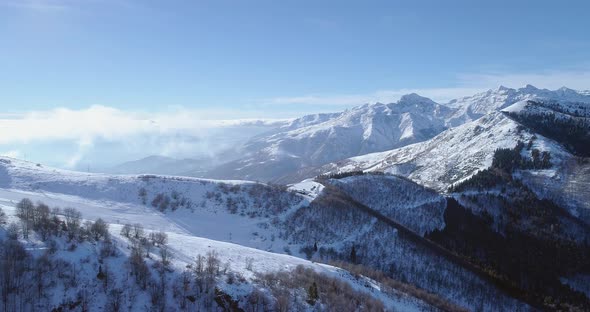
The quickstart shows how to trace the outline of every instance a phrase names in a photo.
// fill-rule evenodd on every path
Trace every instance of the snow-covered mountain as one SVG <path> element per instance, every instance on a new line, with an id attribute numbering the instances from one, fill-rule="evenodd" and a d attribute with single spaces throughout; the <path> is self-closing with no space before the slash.
<path id="1" fill-rule="evenodd" d="M 487 168 L 491 165 L 494 151 L 500 148 L 514 148 L 519 141 L 529 142 L 535 134 L 522 129 L 521 125 L 500 112 L 494 112 L 472 122 L 450 129 L 427 141 L 384 152 L 368 154 L 348 159 L 324 166 L 320 171 L 335 172 L 364 170 L 371 171 L 379 171 L 403 175 L 421 184 L 444 192 L 449 186 L 471 176 L 480 170 Z M 550 151 L 552 155 L 552 162 L 557 163 L 566 159 L 571 156 L 557 143 L 539 136 L 533 143 L 535 148 Z"/>
<path id="2" fill-rule="evenodd" d="M 550 156 L 550 168 L 519 170 L 519 179 L 528 186 L 541 197 L 552 199 L 586 222 L 590 222 L 590 193 L 585 189 L 590 187 L 586 173 L 590 168 L 587 161 L 590 143 L 590 103 L 560 101 L 537 98 L 517 102 L 498 111 L 491 112 L 478 119 L 447 130 L 427 141 L 384 152 L 368 154 L 332 163 L 319 168 L 301 171 L 297 178 L 326 173 L 336 173 L 358 171 L 383 172 L 405 176 L 418 183 L 435 189 L 440 192 L 445 192 L 453 185 L 468 179 L 480 171 L 491 167 L 496 149 L 513 149 L 519 144 L 526 144 L 521 156 L 531 159 L 545 152 Z"/>
<path id="3" fill-rule="evenodd" d="M 404 95 L 397 103 L 383 104 L 367 104 L 340 113 L 313 115 L 302 117 L 281 128 L 277 132 L 255 138 L 246 144 L 245 149 L 246 156 L 238 160 L 221 166 L 209 172 L 210 177 L 223 178 L 236 178 L 260 180 L 278 180 L 282 177 L 307 166 L 317 166 L 337 160 L 364 154 L 391 149 L 426 140 L 446 129 L 445 118 L 453 111 L 447 107 L 415 94 Z"/>
<path id="4" fill-rule="evenodd" d="M 444 104 L 439 104 L 415 94 L 404 95 L 397 103 L 383 104 L 367 104 L 340 113 L 311 115 L 297 119 L 273 131 L 254 138 L 245 144 L 243 152 L 244 156 L 236 160 L 217 167 L 208 172 L 207 176 L 215 178 L 247 179 L 280 182 L 294 182 L 321 172 L 315 171 L 311 168 L 353 157 L 390 150 L 429 140 L 442 132 L 500 111 L 515 103 L 528 100 L 549 101 L 571 103 L 590 103 L 590 91 L 577 91 L 563 87 L 557 90 L 539 89 L 527 84 L 524 88 L 514 89 L 501 87 L 474 95 L 454 100 Z M 494 117 L 488 117 L 488 123 L 495 121 Z M 503 130 L 498 128 L 500 136 Z"/>
<path id="5" fill-rule="evenodd" d="M 590 91 L 578 91 L 564 87 L 556 90 L 539 89 L 531 85 L 526 86 L 518 89 L 508 88 L 503 86 L 470 96 L 465 97 L 453 100 L 445 104 L 450 107 L 455 109 L 455 112 L 448 117 L 448 121 L 451 126 L 456 126 L 469 121 L 475 120 L 489 113 L 501 110 L 515 103 L 520 101 L 537 99 L 542 100 L 551 100 L 561 102 L 583 102 L 590 103 Z"/>
<path id="6" fill-rule="evenodd" d="M 321 285 L 320 307 L 311 298 L 312 281 L 322 280 L 351 290 L 347 294 L 378 310 L 440 310 L 528 311 L 534 307 L 550 309 L 590 307 L 590 300 L 563 284 L 582 285 L 590 273 L 588 241 L 590 234 L 589 178 L 590 114 L 589 93 L 564 89 L 549 91 L 528 86 L 521 89 L 500 88 L 442 105 L 413 94 L 402 97 L 398 103 L 365 105 L 340 113 L 311 115 L 286 122 L 245 143 L 245 157 L 214 171 L 218 176 L 279 181 L 290 180 L 297 183 L 283 186 L 240 180 L 216 180 L 146 173 L 173 159 L 151 158 L 126 166 L 142 174 L 115 175 L 69 171 L 0 156 L 0 207 L 8 213 L 8 222 L 19 221 L 16 204 L 23 197 L 55 207 L 76 207 L 88 221 L 100 218 L 109 224 L 113 241 L 80 241 L 73 253 L 67 227 L 55 226 L 53 242 L 41 238 L 41 232 L 19 240 L 29 251 L 56 250 L 51 261 L 79 261 L 74 266 L 97 300 L 94 305 L 111 304 L 103 283 L 94 279 L 102 266 L 128 273 L 129 259 L 140 242 L 120 234 L 124 224 L 142 223 L 148 233 L 159 230 L 167 233 L 174 260 L 166 272 L 157 253 L 143 250 L 153 276 L 149 289 L 126 295 L 128 301 L 156 304 L 154 289 L 173 289 L 165 293 L 171 303 L 179 299 L 183 276 L 197 283 L 194 256 L 215 251 L 224 268 L 209 276 L 214 296 L 193 298 L 205 309 L 208 304 L 231 305 L 249 309 L 280 309 L 287 297 L 293 310 L 327 310 L 332 303 L 347 311 L 345 303 L 336 303 Z M 102 250 L 114 242 L 121 257 L 101 256 Z M 55 293 L 76 303 L 79 298 L 65 287 Z M 118 291 L 128 283 L 133 271 L 115 279 Z M 14 236 L 7 225 L 0 225 L 0 237 Z M 67 303 L 46 296 L 44 307 Z M 55 225 L 66 216 L 55 210 Z M 0 243 L 0 252 L 13 245 Z M 162 246 L 147 245 L 161 253 Z M 309 261 L 332 263 L 336 266 L 313 263 Z"/>

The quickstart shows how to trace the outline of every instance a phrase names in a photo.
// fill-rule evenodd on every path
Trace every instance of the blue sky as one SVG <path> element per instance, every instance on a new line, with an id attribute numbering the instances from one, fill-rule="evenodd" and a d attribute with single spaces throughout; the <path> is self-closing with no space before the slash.
<path id="1" fill-rule="evenodd" d="M 530 83 L 539 87 L 556 88 L 564 85 L 577 89 L 590 89 L 590 3 L 586 1 L 226 1 L 78 0 L 0 0 L 0 118 L 19 118 L 30 113 L 53 114 L 56 109 L 87 110 L 97 106 L 113 109 L 122 114 L 191 112 L 204 119 L 261 118 L 295 117 L 306 113 L 337 110 L 374 101 L 390 102 L 407 92 L 415 92 L 443 101 L 501 85 L 517 87 Z"/>
<path id="2" fill-rule="evenodd" d="M 489 75 L 504 76 L 587 70 L 590 65 L 590 20 L 587 15 L 590 5 L 587 1 L 484 1 L 412 1 L 235 1 L 49 0 L 0 0 L 0 36 L 3 42 L 0 52 L 0 105 L 7 111 L 60 107 L 81 108 L 96 104 L 126 109 L 158 110 L 171 106 L 198 108 L 256 109 L 265 104 L 279 104 L 264 109 L 279 112 L 297 109 L 285 99 L 325 96 L 327 104 L 339 105 L 337 98 L 392 90 L 470 87 L 494 87 L 495 81 L 472 81 L 468 76 Z"/>

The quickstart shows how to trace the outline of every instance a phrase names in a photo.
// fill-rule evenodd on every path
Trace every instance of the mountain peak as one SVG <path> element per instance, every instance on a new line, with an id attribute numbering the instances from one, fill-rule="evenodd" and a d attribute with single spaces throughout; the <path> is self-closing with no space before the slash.
<path id="1" fill-rule="evenodd" d="M 519 90 L 526 91 L 538 91 L 539 89 L 534 86 L 530 84 L 527 84 L 522 88 Z"/>
<path id="2" fill-rule="evenodd" d="M 425 103 L 423 102 L 430 103 L 435 103 L 430 98 L 424 97 L 419 95 L 415 93 L 411 93 L 402 96 L 397 103 L 402 103 L 406 102 L 411 103 Z"/>
<path id="3" fill-rule="evenodd" d="M 567 87 L 563 86 L 560 88 L 556 90 L 564 93 L 575 93 L 576 91 Z"/>

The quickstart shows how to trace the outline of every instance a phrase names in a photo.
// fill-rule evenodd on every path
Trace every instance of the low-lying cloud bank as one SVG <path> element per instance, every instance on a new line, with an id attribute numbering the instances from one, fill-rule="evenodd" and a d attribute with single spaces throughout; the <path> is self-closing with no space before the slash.
<path id="1" fill-rule="evenodd" d="M 281 124 L 282 120 L 274 119 L 259 120 L 247 119 L 221 120 L 217 119 L 207 119 L 202 111 L 179 109 L 173 111 L 152 113 L 127 111 L 99 105 L 95 105 L 84 109 L 75 110 L 64 108 L 57 108 L 52 110 L 29 112 L 19 115 L 4 116 L 0 117 L 0 150 L 5 156 L 22 158 L 27 152 L 22 150 L 32 145 L 41 147 L 28 153 L 32 159 L 39 161 L 48 160 L 51 164 L 74 169 L 83 161 L 87 163 L 116 164 L 123 161 L 153 155 L 161 155 L 175 157 L 213 156 L 217 153 L 226 149 L 247 137 Z M 55 155 L 63 154 L 60 150 L 69 150 L 66 157 L 59 161 Z M 42 147 L 49 144 L 54 147 L 54 155 L 49 155 L 52 151 Z M 103 152 L 105 147 L 110 148 L 110 153 Z M 100 155 L 100 159 L 93 159 Z"/>

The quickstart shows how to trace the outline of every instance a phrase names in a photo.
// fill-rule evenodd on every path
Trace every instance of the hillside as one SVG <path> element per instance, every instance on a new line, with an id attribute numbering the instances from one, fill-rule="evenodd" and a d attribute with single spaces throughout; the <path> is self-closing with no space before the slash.
<path id="1" fill-rule="evenodd" d="M 195 236 L 327 262 L 350 261 L 350 247 L 356 246 L 357 254 L 355 262 L 373 270 L 385 272 L 387 277 L 407 283 L 412 287 L 397 287 L 432 304 L 436 302 L 451 302 L 456 305 L 470 308 L 483 307 L 487 310 L 494 310 L 500 307 L 526 307 L 496 290 L 479 277 L 398 234 L 396 230 L 346 200 L 336 204 L 323 185 L 313 181 L 307 181 L 294 185 L 288 190 L 245 181 L 218 181 L 166 176 L 120 176 L 79 173 L 48 168 L 30 163 L 4 158 L 0 164 L 2 169 L 0 197 L 4 207 L 13 207 L 16 202 L 24 197 L 43 202 L 51 206 L 74 207 L 90 220 L 102 218 L 114 228 L 120 229 L 123 224 L 141 222 L 147 230 L 164 231 L 168 234 L 172 251 L 186 247 L 187 253 L 198 249 L 195 245 L 175 246 L 176 236 L 179 244 L 188 244 Z M 400 194 L 414 194 L 401 204 L 388 208 L 393 218 L 399 216 L 402 222 L 412 221 L 407 225 L 421 229 L 441 228 L 440 213 L 437 221 L 433 221 L 432 215 L 427 207 L 440 207 L 442 199 L 429 190 L 424 189 L 407 180 L 389 178 L 384 176 L 374 181 L 391 188 L 397 185 Z M 424 217 L 409 219 L 406 206 L 424 212 Z M 153 205 L 154 199 L 159 198 L 160 193 L 171 198 L 167 206 L 160 206 L 162 200 Z M 490 293 L 496 293 L 494 302 L 486 298 Z M 390 194 L 384 188 L 374 194 Z M 355 185 L 355 177 L 345 180 Z M 145 188 L 145 204 L 140 191 Z M 176 255 L 187 259 L 195 256 L 190 256 Z M 465 288 L 458 285 L 473 285 Z"/>
<path id="2" fill-rule="evenodd" d="M 26 238 L 19 235 L 18 244 L 10 239 L 0 246 L 0 251 L 11 250 L 21 244 L 32 253 L 21 256 L 34 261 L 46 261 L 76 268 L 76 282 L 87 285 L 86 292 L 81 298 L 77 288 L 66 288 L 72 277 L 65 278 L 46 273 L 42 289 L 26 297 L 17 289 L 5 302 L 8 312 L 19 297 L 25 306 L 34 305 L 39 309 L 62 306 L 83 305 L 93 310 L 119 305 L 129 306 L 131 311 L 144 311 L 146 306 L 189 307 L 207 307 L 224 304 L 234 304 L 245 309 L 251 305 L 273 307 L 286 304 L 294 309 L 312 309 L 307 301 L 307 286 L 300 287 L 288 284 L 289 279 L 318 281 L 320 294 L 317 309 L 348 304 L 340 299 L 340 303 L 332 302 L 328 289 L 322 288 L 320 281 L 335 283 L 340 290 L 359 300 L 368 300 L 360 310 L 375 311 L 383 309 L 390 311 L 399 310 L 421 311 L 428 307 L 427 303 L 401 290 L 399 283 L 386 287 L 387 279 L 381 277 L 379 282 L 332 266 L 314 263 L 292 256 L 266 252 L 259 249 L 278 249 L 282 240 L 269 237 L 274 229 L 259 225 L 266 213 L 280 214 L 256 203 L 257 194 L 248 192 L 258 183 L 235 181 L 225 184 L 215 181 L 184 178 L 151 176 L 147 182 L 138 176 L 114 176 L 79 173 L 47 168 L 12 159 L 2 158 L 2 171 L 0 195 L 0 207 L 8 216 L 7 223 L 18 222 L 16 205 L 24 198 L 56 208 L 72 207 L 81 213 L 80 224 L 100 219 L 106 221 L 110 233 L 109 238 L 96 239 L 86 235 L 82 227 L 74 248 L 69 228 L 62 230 L 51 230 L 48 237 L 40 228 Z M 123 224 L 140 224 L 146 235 L 152 231 L 166 233 L 167 245 L 156 245 L 142 251 L 151 256 L 142 260 L 147 266 L 146 289 L 139 280 L 125 278 L 126 274 L 119 274 L 134 268 L 135 241 L 122 233 Z M 208 282 L 204 275 L 206 294 L 193 293 L 201 285 L 189 283 L 190 289 L 183 290 L 192 297 L 178 297 L 174 287 L 182 286 L 182 280 L 187 273 L 187 265 L 195 266 L 195 258 L 199 255 L 208 258 L 214 256 L 217 269 Z M 142 200 L 133 190 L 143 189 L 148 190 L 174 190 L 188 200 L 205 199 L 205 205 L 180 205 L 175 209 L 142 204 Z M 231 214 L 224 205 L 219 204 L 218 196 L 230 198 L 251 197 L 250 201 L 242 207 L 247 215 Z M 294 207 L 311 199 L 310 195 L 296 195 L 289 192 L 285 196 L 293 201 Z M 96 274 L 104 270 L 109 282 L 97 278 Z M 163 284 L 173 287 L 156 293 L 149 289 L 164 288 Z M 164 248 L 169 262 L 162 270 Z M 269 283 L 267 279 L 282 280 L 282 286 Z M 243 194 L 237 190 L 222 190 L 233 187 L 244 188 Z M 8 226 L 3 226 L 0 232 L 6 238 Z M 268 201 L 269 193 L 262 193 L 263 197 Z M 228 242 L 210 240 L 216 237 Z M 285 303 L 281 296 L 292 299 Z M 305 185 L 301 185 L 300 192 L 304 193 Z M 27 281 L 29 276 L 25 274 L 21 278 Z M 56 217 L 63 218 L 58 211 Z"/>
<path id="3" fill-rule="evenodd" d="M 254 309 L 287 307 L 291 309 L 312 309 L 312 305 L 306 301 L 307 295 L 306 287 L 270 284 L 271 279 L 277 279 L 286 284 L 287 278 L 292 279 L 333 283 L 333 289 L 346 293 L 353 298 L 365 302 L 361 310 L 372 311 L 388 310 L 421 311 L 429 308 L 428 304 L 394 289 L 385 289 L 381 283 L 332 266 L 314 263 L 290 256 L 270 253 L 229 243 L 224 243 L 175 232 L 165 232 L 167 242 L 138 251 L 150 256 L 138 261 L 135 252 L 138 247 L 135 240 L 119 234 L 122 226 L 118 224 L 109 224 L 110 235 L 105 238 L 97 239 L 80 237 L 73 241 L 66 238 L 69 230 L 62 234 L 58 232 L 45 241 L 37 235 L 17 240 L 10 238 L 0 243 L 0 251 L 5 259 L 13 258 L 21 261 L 17 269 L 27 269 L 29 260 L 35 272 L 48 269 L 39 273 L 14 273 L 21 281 L 17 288 L 8 292 L 4 305 L 4 311 L 12 311 L 18 304 L 26 309 L 50 310 L 54 308 L 72 310 L 84 309 L 114 311 L 123 308 L 133 311 L 180 309 L 185 310 L 230 306 Z M 351 307 L 350 302 L 341 299 L 339 304 L 328 298 L 330 290 L 319 285 L 319 293 L 325 300 L 319 299 L 315 307 L 330 306 Z M 14 205 L 2 205 L 10 220 L 16 220 Z M 198 271 L 199 257 L 203 258 L 203 271 Z M 5 237 L 11 235 L 0 228 L 0 236 Z M 22 244 L 23 249 L 21 254 L 14 253 Z M 27 293 L 29 283 L 36 290 Z M 85 285 L 83 293 L 75 287 Z M 143 266 L 146 272 L 134 271 Z M 131 272 L 131 278 L 126 277 L 127 271 Z M 50 270 L 55 265 L 58 272 Z M 64 200 L 63 205 L 73 204 Z M 145 228 L 148 233 L 153 229 Z M 294 298 L 285 302 L 285 298 Z"/>

